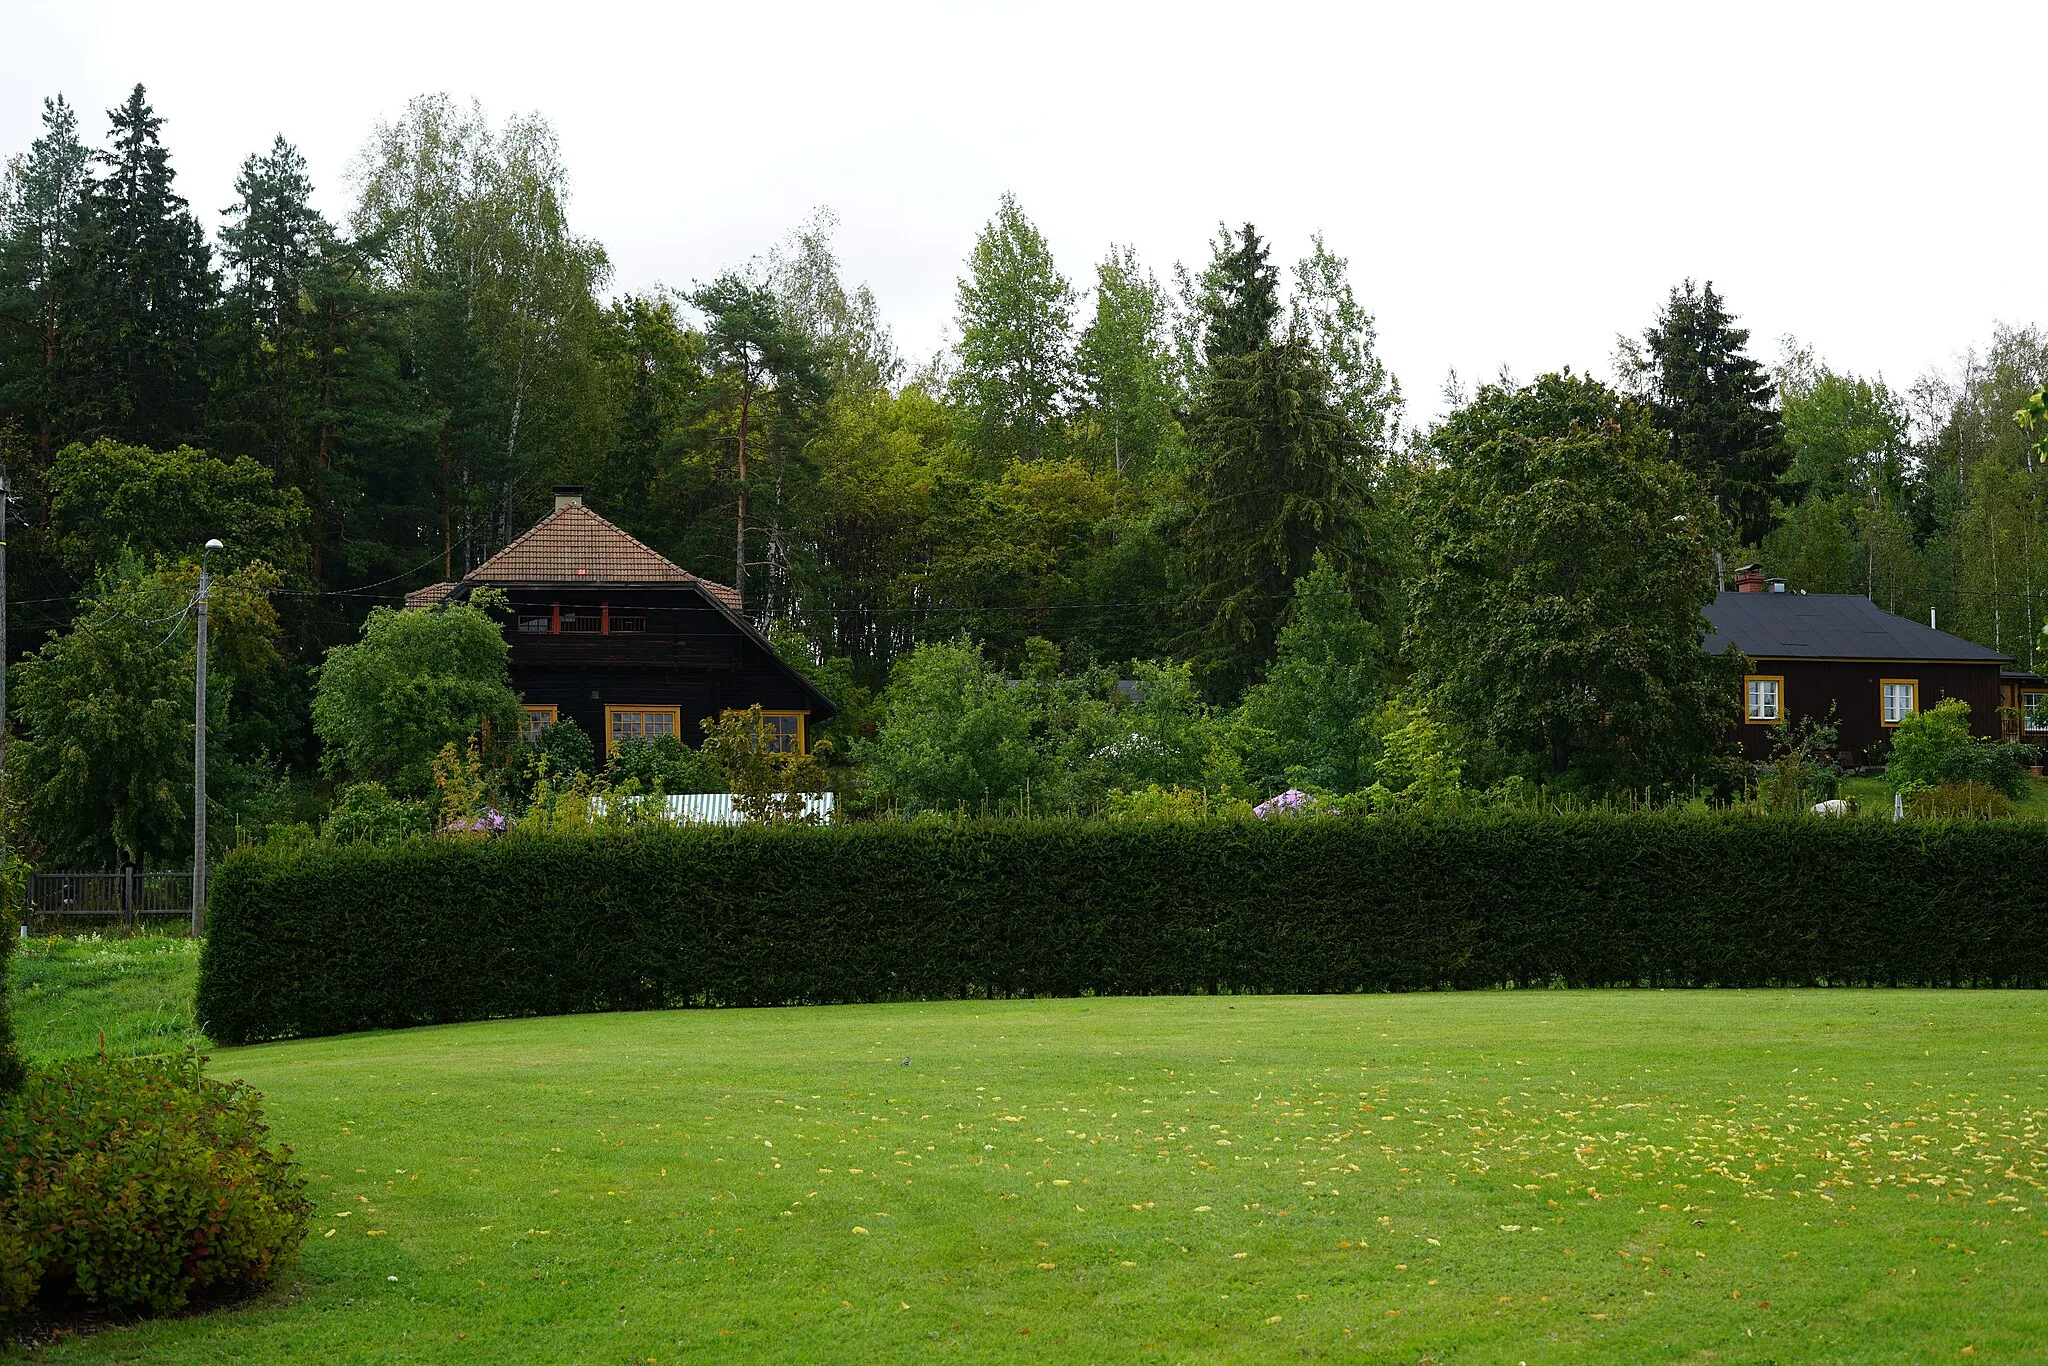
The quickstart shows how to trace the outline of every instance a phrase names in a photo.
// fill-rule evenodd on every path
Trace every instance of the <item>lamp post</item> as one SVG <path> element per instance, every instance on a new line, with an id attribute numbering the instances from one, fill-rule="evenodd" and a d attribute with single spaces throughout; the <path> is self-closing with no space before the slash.
<path id="1" fill-rule="evenodd" d="M 194 847 L 191 896 L 192 908 L 191 935 L 197 939 L 204 935 L 207 874 L 206 827 L 206 724 L 208 602 L 210 582 L 207 558 L 211 552 L 224 548 L 220 539 L 209 539 L 204 545 L 196 602 L 195 726 L 194 741 Z"/>

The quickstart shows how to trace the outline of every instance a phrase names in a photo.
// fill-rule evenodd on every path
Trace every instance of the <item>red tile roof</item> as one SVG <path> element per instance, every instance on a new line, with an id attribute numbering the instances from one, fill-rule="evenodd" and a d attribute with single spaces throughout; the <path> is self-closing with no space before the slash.
<path id="1" fill-rule="evenodd" d="M 409 610 L 430 607 L 440 602 L 459 585 L 454 582 L 441 582 L 406 593 L 404 600 L 405 608 Z"/>
<path id="2" fill-rule="evenodd" d="M 661 583 L 697 584 L 734 613 L 742 610 L 740 595 L 731 587 L 701 578 L 679 567 L 587 507 L 575 503 L 559 508 L 466 575 L 463 584 L 621 583 Z M 458 585 L 442 583 L 406 594 L 407 607 L 427 607 L 439 602 Z"/>
<path id="3" fill-rule="evenodd" d="M 558 509 L 465 576 L 465 581 L 490 583 L 689 582 L 694 577 L 583 505 L 573 504 Z"/>

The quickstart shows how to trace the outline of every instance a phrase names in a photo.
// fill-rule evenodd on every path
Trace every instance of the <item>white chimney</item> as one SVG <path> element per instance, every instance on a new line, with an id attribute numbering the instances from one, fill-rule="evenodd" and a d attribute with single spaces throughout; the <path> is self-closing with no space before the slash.
<path id="1" fill-rule="evenodd" d="M 584 506 L 584 488 L 580 486 L 556 486 L 553 490 L 555 511 L 559 512 L 567 508 Z"/>

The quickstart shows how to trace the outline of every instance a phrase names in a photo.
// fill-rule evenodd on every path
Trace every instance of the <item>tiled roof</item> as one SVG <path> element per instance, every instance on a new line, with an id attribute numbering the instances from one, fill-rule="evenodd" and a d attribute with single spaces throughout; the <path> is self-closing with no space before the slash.
<path id="1" fill-rule="evenodd" d="M 440 602 L 459 585 L 453 582 L 442 582 L 405 593 L 404 606 L 409 610 L 420 609 L 432 606 Z"/>
<path id="2" fill-rule="evenodd" d="M 688 582 L 696 578 L 583 505 L 574 504 L 559 508 L 464 577 L 466 582 L 501 583 Z"/>
<path id="3" fill-rule="evenodd" d="M 587 507 L 575 504 L 559 508 L 466 575 L 460 584 L 439 583 L 406 594 L 407 608 L 427 608 L 440 602 L 462 584 L 527 584 L 672 583 L 697 585 L 734 614 L 742 610 L 741 596 L 734 588 L 702 578 L 679 567 Z"/>
<path id="4" fill-rule="evenodd" d="M 1723 592 L 1703 611 L 1712 630 L 1704 643 L 1707 653 L 1719 653 L 1731 643 L 1751 658 L 1802 658 L 1925 661 L 2011 662 L 2009 656 L 1878 608 L 1866 595 Z"/>

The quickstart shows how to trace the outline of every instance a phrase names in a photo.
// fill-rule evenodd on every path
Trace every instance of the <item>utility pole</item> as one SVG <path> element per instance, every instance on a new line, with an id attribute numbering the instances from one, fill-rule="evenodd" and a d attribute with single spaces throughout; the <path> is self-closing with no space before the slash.
<path id="1" fill-rule="evenodd" d="M 219 539 L 211 539 L 204 545 L 196 602 L 195 730 L 194 739 L 194 847 L 191 896 L 192 910 L 191 935 L 197 939 L 204 936 L 207 875 L 206 826 L 207 787 L 206 782 L 206 713 L 208 604 L 210 584 L 207 555 L 224 547 Z"/>

